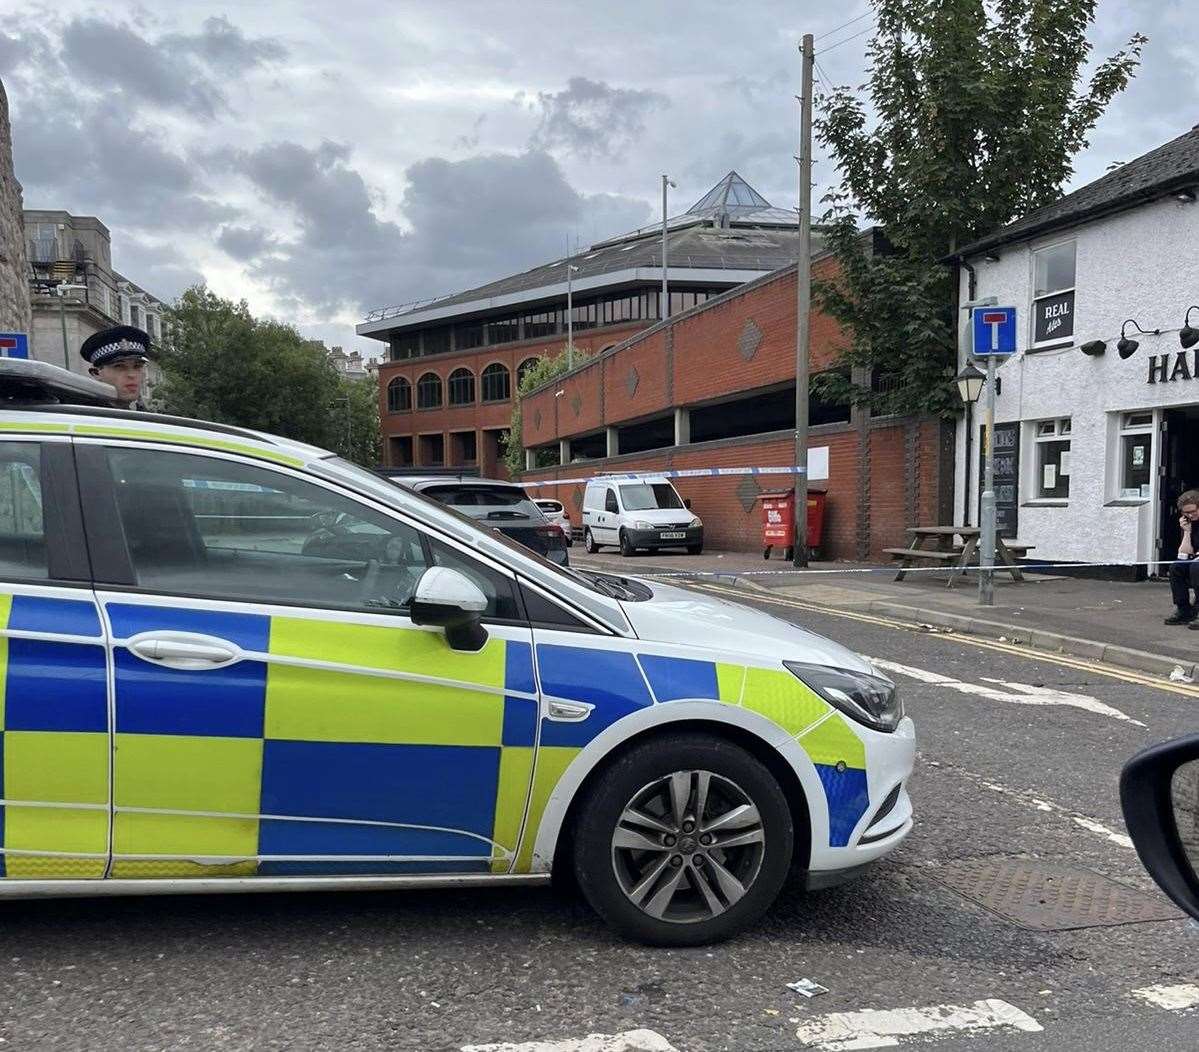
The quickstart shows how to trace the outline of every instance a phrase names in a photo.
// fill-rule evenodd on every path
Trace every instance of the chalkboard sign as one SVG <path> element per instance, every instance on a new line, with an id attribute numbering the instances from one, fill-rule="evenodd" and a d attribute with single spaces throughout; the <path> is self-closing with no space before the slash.
<path id="1" fill-rule="evenodd" d="M 1019 422 L 994 425 L 994 487 L 996 499 L 996 522 L 998 535 L 1006 539 L 1013 539 L 1017 537 L 1019 498 L 1018 488 L 1019 472 Z M 979 466 L 978 471 L 980 511 L 979 521 L 981 522 L 981 495 L 985 473 L 985 429 L 979 428 Z"/>

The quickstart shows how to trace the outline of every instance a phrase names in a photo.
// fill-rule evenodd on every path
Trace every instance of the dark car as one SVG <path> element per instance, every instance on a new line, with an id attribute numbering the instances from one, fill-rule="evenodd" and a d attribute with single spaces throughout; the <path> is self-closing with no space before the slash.
<path id="1" fill-rule="evenodd" d="M 562 530 L 550 522 L 522 487 L 510 482 L 472 477 L 417 477 L 391 476 L 390 481 L 414 490 L 494 528 L 558 565 L 568 565 L 567 540 Z"/>

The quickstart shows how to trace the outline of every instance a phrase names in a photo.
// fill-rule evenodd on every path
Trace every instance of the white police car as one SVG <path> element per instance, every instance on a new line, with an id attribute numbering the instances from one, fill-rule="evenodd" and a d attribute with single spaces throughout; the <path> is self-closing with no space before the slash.
<path id="1" fill-rule="evenodd" d="M 793 865 L 815 886 L 837 882 L 893 849 L 910 832 L 914 735 L 891 683 L 846 648 L 762 613 L 673 587 L 559 568 L 470 519 L 320 450 L 234 427 L 98 407 L 21 403 L 92 398 L 103 389 L 41 364 L 0 362 L 0 672 L 3 682 L 0 896 L 540 883 L 556 868 L 573 874 L 593 907 L 621 933 L 655 944 L 694 944 L 725 937 L 753 922 L 774 900 Z"/>

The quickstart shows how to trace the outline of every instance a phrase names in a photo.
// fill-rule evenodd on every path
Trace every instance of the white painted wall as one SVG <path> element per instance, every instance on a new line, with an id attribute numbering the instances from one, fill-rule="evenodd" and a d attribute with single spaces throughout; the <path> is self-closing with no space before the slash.
<path id="1" fill-rule="evenodd" d="M 1074 561 L 1133 561 L 1153 559 L 1157 522 L 1156 469 L 1152 475 L 1154 491 L 1148 500 L 1133 506 L 1113 506 L 1119 451 L 1114 442 L 1114 414 L 1147 408 L 1155 410 L 1155 426 L 1164 407 L 1199 404 L 1199 379 L 1148 384 L 1149 356 L 1180 351 L 1177 332 L 1138 337 L 1141 346 L 1131 358 L 1121 361 L 1115 347 L 1123 320 L 1134 317 L 1144 329 L 1181 327 L 1187 306 L 1199 302 L 1199 203 L 1184 204 L 1169 198 L 1027 243 L 1000 247 L 998 263 L 972 259 L 977 275 L 976 298 L 996 296 L 1000 304 L 1018 306 L 1021 348 L 1031 341 L 1032 250 L 1072 237 L 1076 239 L 1075 331 L 1072 346 L 1064 350 L 1018 354 L 999 369 L 1002 390 L 997 402 L 996 422 L 1022 421 L 1019 540 L 1036 546 L 1035 556 Z M 1031 500 L 1035 453 L 1031 441 L 1031 422 L 1054 417 L 1072 418 L 1070 494 L 1066 505 L 1050 505 Z M 983 399 L 975 407 L 969 467 L 964 462 L 964 422 L 957 428 L 956 521 L 962 522 L 965 473 L 970 475 L 969 522 L 977 522 L 977 429 L 983 418 Z M 1094 359 L 1083 355 L 1078 346 L 1093 339 L 1107 340 L 1107 354 Z M 1156 425 L 1152 458 L 1155 466 L 1160 455 Z M 967 300 L 968 274 L 962 270 L 962 300 Z M 1199 310 L 1191 318 L 1199 326 Z"/>

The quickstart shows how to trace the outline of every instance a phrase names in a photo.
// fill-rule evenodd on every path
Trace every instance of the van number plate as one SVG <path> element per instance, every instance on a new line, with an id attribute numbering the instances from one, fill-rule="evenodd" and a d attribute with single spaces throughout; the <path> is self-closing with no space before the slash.
<path id="1" fill-rule="evenodd" d="M 661 539 L 666 540 L 685 539 L 686 535 L 685 532 L 669 531 L 665 531 L 660 534 Z"/>

